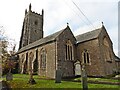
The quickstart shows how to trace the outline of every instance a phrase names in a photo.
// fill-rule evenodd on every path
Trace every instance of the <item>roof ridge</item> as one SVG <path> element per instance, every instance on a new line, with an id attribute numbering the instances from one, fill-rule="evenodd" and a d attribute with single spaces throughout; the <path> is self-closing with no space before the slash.
<path id="1" fill-rule="evenodd" d="M 62 29 L 58 31 L 49 35 L 45 37 L 42 38 L 45 38 L 51 36 L 55 34 L 60 33 L 66 29 Z"/>
<path id="2" fill-rule="evenodd" d="M 55 40 L 56 38 L 57 37 L 65 30 L 68 28 L 63 28 L 65 29 L 62 29 L 52 34 L 38 40 L 23 47 L 19 50 L 18 51 L 17 53 L 19 53 L 23 51 L 28 50 L 28 49 L 36 47 L 45 43 L 47 43 Z"/>
<path id="3" fill-rule="evenodd" d="M 76 36 L 75 37 L 77 41 L 77 43 L 84 42 L 89 40 L 94 39 L 98 37 L 102 29 L 103 28 L 99 28 L 94 30 L 81 34 L 80 34 Z"/>
<path id="4" fill-rule="evenodd" d="M 100 28 L 93 30 L 85 32 L 85 33 L 80 34 L 76 36 L 75 37 L 79 36 L 79 35 L 83 35 L 89 33 L 99 30 L 103 30 Z"/>

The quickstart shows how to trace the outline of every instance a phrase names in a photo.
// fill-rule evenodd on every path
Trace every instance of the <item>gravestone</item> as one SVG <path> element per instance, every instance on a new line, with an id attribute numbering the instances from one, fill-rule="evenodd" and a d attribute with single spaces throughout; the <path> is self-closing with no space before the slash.
<path id="1" fill-rule="evenodd" d="M 88 90 L 87 78 L 87 74 L 85 68 L 85 66 L 83 64 L 82 71 L 82 75 L 81 73 L 82 79 L 82 84 L 83 90 Z"/>
<path id="2" fill-rule="evenodd" d="M 61 76 L 62 78 L 61 74 L 61 70 L 56 70 L 56 72 L 55 83 L 61 83 Z"/>
<path id="3" fill-rule="evenodd" d="M 13 80 L 13 76 L 12 73 L 7 73 L 6 78 L 7 81 Z"/>

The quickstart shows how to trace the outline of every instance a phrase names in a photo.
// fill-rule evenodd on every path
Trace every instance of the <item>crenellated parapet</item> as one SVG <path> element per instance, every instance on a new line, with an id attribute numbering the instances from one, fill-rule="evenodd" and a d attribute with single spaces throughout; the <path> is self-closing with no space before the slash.
<path id="1" fill-rule="evenodd" d="M 29 14 L 38 15 L 39 16 L 43 16 L 44 14 L 44 10 L 42 8 L 42 14 L 36 12 L 31 10 L 32 8 L 31 4 L 30 3 L 29 8 L 28 12 L 26 8 L 25 12 L 25 16 Z"/>

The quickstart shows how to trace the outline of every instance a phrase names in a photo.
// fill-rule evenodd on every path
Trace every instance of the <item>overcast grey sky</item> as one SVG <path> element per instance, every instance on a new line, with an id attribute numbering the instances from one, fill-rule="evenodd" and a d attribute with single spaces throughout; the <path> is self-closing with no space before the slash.
<path id="1" fill-rule="evenodd" d="M 81 34 L 85 32 L 93 30 L 98 28 L 101 27 L 101 22 L 104 22 L 104 24 L 111 39 L 112 40 L 115 53 L 117 54 L 118 50 L 118 0 L 4 0 L 0 0 L 0 26 L 3 26 L 6 31 L 7 35 L 11 38 L 16 40 L 17 46 L 18 48 L 21 33 L 25 10 L 26 9 L 28 10 L 29 5 L 31 2 L 32 6 L 32 11 L 34 11 L 41 14 L 42 9 L 44 9 L 44 36 L 45 36 L 49 35 L 66 27 L 68 21 L 70 27 L 75 35 Z M 82 11 L 87 17 L 93 25 L 93 27 L 80 12 L 72 2 L 73 1 L 74 1 Z"/>

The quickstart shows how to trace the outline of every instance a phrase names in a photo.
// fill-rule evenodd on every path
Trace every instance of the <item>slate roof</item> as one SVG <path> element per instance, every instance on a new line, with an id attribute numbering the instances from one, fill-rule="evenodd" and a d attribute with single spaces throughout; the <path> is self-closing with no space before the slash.
<path id="1" fill-rule="evenodd" d="M 28 45 L 21 48 L 16 54 L 17 54 L 24 51 L 28 50 L 37 46 L 39 46 L 43 44 L 48 43 L 55 40 L 65 29 L 69 28 L 69 26 L 66 27 L 66 28 L 59 31 L 55 33 L 43 38 L 32 43 Z M 95 30 L 79 35 L 75 37 L 77 41 L 77 43 L 79 43 L 93 39 L 97 38 L 99 35 L 102 29 L 103 28 L 100 28 Z"/>
<path id="2" fill-rule="evenodd" d="M 66 29 L 68 28 L 66 26 L 66 28 L 59 31 L 55 33 L 43 38 L 32 43 L 28 45 L 21 48 L 16 54 L 18 54 L 19 53 L 27 50 L 33 48 L 37 46 L 39 46 L 46 43 L 53 41 Z"/>
<path id="3" fill-rule="evenodd" d="M 116 62 L 120 62 L 120 58 L 119 57 L 115 55 L 115 60 Z"/>
<path id="4" fill-rule="evenodd" d="M 82 34 L 81 34 L 77 36 L 76 37 L 77 43 L 79 43 L 93 39 L 97 38 L 99 35 L 102 29 L 103 28 L 100 28 L 95 30 Z"/>

